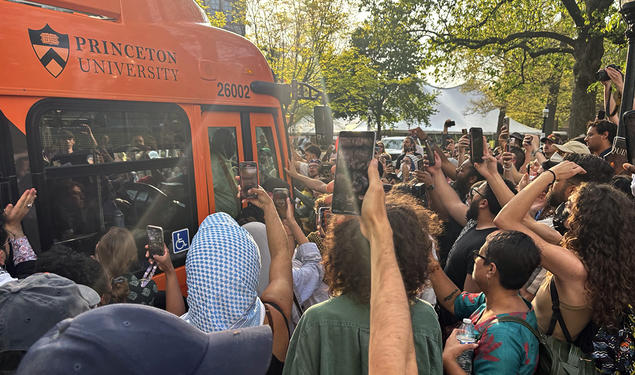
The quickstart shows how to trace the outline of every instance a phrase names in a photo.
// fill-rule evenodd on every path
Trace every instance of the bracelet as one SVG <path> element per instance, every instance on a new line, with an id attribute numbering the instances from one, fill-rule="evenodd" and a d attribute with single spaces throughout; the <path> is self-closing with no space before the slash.
<path id="1" fill-rule="evenodd" d="M 552 185 L 557 179 L 557 175 L 556 177 L 555 171 L 554 173 L 551 169 L 547 169 L 546 172 L 550 172 L 553 176 L 553 181 L 548 185 Z"/>

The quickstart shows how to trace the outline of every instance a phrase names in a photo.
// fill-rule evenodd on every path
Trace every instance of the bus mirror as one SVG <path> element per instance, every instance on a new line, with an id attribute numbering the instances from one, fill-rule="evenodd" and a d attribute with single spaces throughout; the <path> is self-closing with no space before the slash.
<path id="1" fill-rule="evenodd" d="M 330 107 L 321 105 L 314 107 L 314 116 L 316 137 L 318 144 L 327 146 L 331 144 L 333 140 L 333 122 L 332 113 Z"/>
<path id="2" fill-rule="evenodd" d="M 250 85 L 253 92 L 258 94 L 269 95 L 275 97 L 280 101 L 281 105 L 288 106 L 291 102 L 291 86 L 288 84 L 279 84 L 271 82 L 263 81 L 253 81 Z"/>

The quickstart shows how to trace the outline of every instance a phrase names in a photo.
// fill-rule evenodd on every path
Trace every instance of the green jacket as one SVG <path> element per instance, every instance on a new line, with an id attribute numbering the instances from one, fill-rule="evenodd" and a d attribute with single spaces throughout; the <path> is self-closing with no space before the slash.
<path id="1" fill-rule="evenodd" d="M 347 296 L 340 296 L 310 307 L 301 318 L 293 334 L 287 353 L 283 375 L 296 374 L 320 374 L 324 375 L 337 374 L 368 374 L 368 352 L 370 329 L 370 310 L 368 305 L 360 305 Z M 417 362 L 419 374 L 442 374 L 442 336 L 436 313 L 429 303 L 419 300 L 411 307 L 411 312 Z"/>

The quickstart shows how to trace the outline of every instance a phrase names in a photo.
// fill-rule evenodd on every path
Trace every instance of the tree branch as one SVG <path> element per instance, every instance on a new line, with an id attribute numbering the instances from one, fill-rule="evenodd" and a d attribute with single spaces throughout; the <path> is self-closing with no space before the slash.
<path id="1" fill-rule="evenodd" d="M 573 20 L 577 28 L 581 29 L 586 27 L 585 22 L 580 9 L 574 0 L 561 0 L 567 11 Z"/>
<path id="2" fill-rule="evenodd" d="M 450 35 L 437 35 L 445 39 L 444 42 L 451 42 L 467 48 L 474 49 L 482 48 L 482 47 L 495 44 L 503 45 L 510 42 L 523 39 L 542 38 L 553 39 L 565 43 L 572 47 L 575 45 L 575 40 L 559 33 L 548 31 L 522 31 L 524 32 L 513 33 L 503 38 L 495 37 L 491 37 L 483 39 L 457 38 Z"/>

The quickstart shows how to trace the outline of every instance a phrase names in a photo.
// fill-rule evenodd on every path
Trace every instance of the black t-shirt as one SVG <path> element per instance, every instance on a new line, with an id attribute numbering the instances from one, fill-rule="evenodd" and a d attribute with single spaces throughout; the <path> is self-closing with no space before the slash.
<path id="1" fill-rule="evenodd" d="M 450 250 L 457 239 L 463 228 L 460 224 L 451 217 L 447 221 L 443 222 L 443 233 L 438 237 L 439 249 L 439 262 L 441 266 L 445 268 Z"/>
<path id="2" fill-rule="evenodd" d="M 484 243 L 488 235 L 496 230 L 496 227 L 478 230 L 476 228 L 476 224 L 458 238 L 455 244 L 449 254 L 447 262 L 444 271 L 459 289 L 463 290 L 464 286 L 464 282 L 467 274 L 471 274 L 474 264 L 473 251 L 479 249 Z"/>

